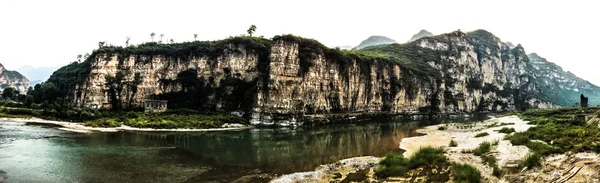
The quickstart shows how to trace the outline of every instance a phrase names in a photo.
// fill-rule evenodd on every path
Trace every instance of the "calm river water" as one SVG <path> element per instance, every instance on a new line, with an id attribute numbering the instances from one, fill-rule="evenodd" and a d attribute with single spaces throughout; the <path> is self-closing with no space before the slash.
<path id="1" fill-rule="evenodd" d="M 129 132 L 84 134 L 62 131 L 53 126 L 48 126 L 6 122 L 0 122 L 0 170 L 8 177 L 4 182 L 168 182 L 231 182 L 236 180 L 260 182 L 266 180 L 247 178 L 265 174 L 275 175 L 312 170 L 322 164 L 332 163 L 345 158 L 370 155 L 381 156 L 389 152 L 400 152 L 399 143 L 403 138 L 417 135 L 414 130 L 420 127 L 437 123 L 428 121 L 412 122 L 390 122 L 349 125 L 336 125 L 314 128 L 286 128 L 252 129 L 243 131 L 221 132 Z"/>

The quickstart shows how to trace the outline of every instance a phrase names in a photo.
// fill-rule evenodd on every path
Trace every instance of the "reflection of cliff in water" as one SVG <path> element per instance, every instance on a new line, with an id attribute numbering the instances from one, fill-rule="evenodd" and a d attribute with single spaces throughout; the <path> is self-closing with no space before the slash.
<path id="1" fill-rule="evenodd" d="M 256 168 L 273 173 L 285 173 L 311 170 L 319 165 L 331 163 L 345 158 L 370 155 L 381 156 L 389 152 L 400 152 L 399 145 L 402 138 L 418 135 L 413 131 L 424 124 L 424 122 L 403 122 L 401 123 L 386 123 L 361 125 L 331 126 L 315 128 L 304 128 L 292 129 L 288 128 L 276 129 L 255 129 L 237 132 L 184 133 L 148 135 L 152 138 L 158 138 L 163 139 L 177 146 L 209 160 L 215 167 L 234 167 Z"/>

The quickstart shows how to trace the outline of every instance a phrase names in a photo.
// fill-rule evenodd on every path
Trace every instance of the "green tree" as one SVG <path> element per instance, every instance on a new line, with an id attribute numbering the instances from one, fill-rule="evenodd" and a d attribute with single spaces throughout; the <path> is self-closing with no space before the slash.
<path id="1" fill-rule="evenodd" d="M 20 93 L 17 97 L 17 101 L 23 103 L 25 102 L 27 95 L 21 94 Z"/>
<path id="2" fill-rule="evenodd" d="M 51 82 L 47 82 L 41 87 L 43 94 L 43 100 L 48 101 L 54 101 L 57 99 L 58 95 L 57 89 L 55 85 Z"/>
<path id="3" fill-rule="evenodd" d="M 24 105 L 28 107 L 32 105 L 34 102 L 34 96 L 30 95 L 26 95 L 25 102 L 24 100 Z"/>
<path id="4" fill-rule="evenodd" d="M 12 99 L 14 98 L 16 91 L 15 89 L 11 87 L 8 87 L 4 89 L 2 93 L 2 96 L 5 100 Z"/>
<path id="5" fill-rule="evenodd" d="M 256 30 L 257 27 L 255 25 L 251 25 L 249 29 L 248 28 L 247 33 L 250 35 L 248 36 L 252 36 Z"/>

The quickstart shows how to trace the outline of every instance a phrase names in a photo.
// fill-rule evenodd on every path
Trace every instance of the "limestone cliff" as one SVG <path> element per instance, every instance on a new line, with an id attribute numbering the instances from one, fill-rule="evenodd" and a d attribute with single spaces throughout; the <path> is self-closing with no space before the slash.
<path id="1" fill-rule="evenodd" d="M 60 69 L 52 75 L 48 82 L 60 82 L 58 88 L 79 106 L 99 108 L 128 108 L 141 106 L 146 99 L 155 98 L 169 100 L 169 108 L 188 108 L 208 111 L 241 112 L 254 124 L 298 125 L 310 119 L 321 118 L 333 114 L 400 114 L 461 113 L 510 110 L 539 107 L 550 107 L 552 102 L 538 99 L 537 83 L 531 81 L 531 64 L 521 45 L 511 49 L 498 38 L 483 29 L 469 33 L 456 32 L 423 38 L 411 43 L 373 46 L 360 50 L 348 51 L 328 48 L 316 41 L 288 35 L 275 37 L 271 40 L 259 38 L 240 37 L 210 42 L 194 42 L 174 44 L 162 44 L 150 43 L 127 48 L 107 47 L 97 50 L 84 63 L 75 63 Z M 77 76 L 69 79 L 59 79 L 66 76 Z"/>
<path id="2" fill-rule="evenodd" d="M 4 88 L 11 87 L 16 89 L 22 94 L 28 93 L 27 92 L 27 91 L 30 85 L 29 84 L 29 80 L 22 75 L 18 72 L 14 71 L 6 70 L 3 65 L 0 64 L 0 91 L 4 90 Z"/>

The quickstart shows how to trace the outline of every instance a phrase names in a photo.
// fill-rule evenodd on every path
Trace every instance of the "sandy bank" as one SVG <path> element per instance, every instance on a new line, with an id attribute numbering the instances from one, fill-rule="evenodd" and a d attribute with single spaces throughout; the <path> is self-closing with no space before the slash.
<path id="1" fill-rule="evenodd" d="M 131 131 L 143 131 L 150 132 L 154 131 L 159 132 L 199 132 L 222 131 L 229 131 L 244 130 L 254 127 L 240 124 L 224 124 L 222 128 L 198 129 L 161 129 L 143 128 L 139 128 L 127 126 L 123 125 L 119 127 L 107 128 L 97 128 L 86 126 L 80 123 L 46 120 L 38 118 L 0 118 L 0 122 L 16 122 L 29 123 L 50 124 L 57 125 L 62 127 L 57 129 L 67 131 L 80 133 L 103 132 L 108 132 Z"/>
<path id="2" fill-rule="evenodd" d="M 400 148 L 406 150 L 403 156 L 408 157 L 419 149 L 423 147 L 429 146 L 446 148 L 448 157 L 452 161 L 460 163 L 468 163 L 474 165 L 478 170 L 482 172 L 482 176 L 489 181 L 496 182 L 502 182 L 495 177 L 491 176 L 492 172 L 492 168 L 483 164 L 481 158 L 470 153 L 463 153 L 467 151 L 474 149 L 482 142 L 492 142 L 497 141 L 498 145 L 493 149 L 490 154 L 496 157 L 498 166 L 502 167 L 509 166 L 513 166 L 530 152 L 526 146 L 515 146 L 503 138 L 508 135 L 497 131 L 505 127 L 510 128 L 514 128 L 516 132 L 521 132 L 527 130 L 534 125 L 527 125 L 528 122 L 522 120 L 516 116 L 506 116 L 508 117 L 494 118 L 482 122 L 466 123 L 452 123 L 429 126 L 416 131 L 425 135 L 421 136 L 406 138 L 401 141 Z M 474 137 L 478 134 L 486 131 L 489 135 L 481 137 Z M 457 143 L 457 147 L 449 147 L 451 139 Z M 446 128 L 442 130 L 439 128 Z"/>
<path id="3" fill-rule="evenodd" d="M 270 182 L 273 183 L 303 183 L 307 182 L 316 183 L 324 183 L 335 182 L 341 180 L 348 180 L 357 175 L 362 169 L 364 174 L 359 176 L 365 176 L 368 174 L 373 174 L 371 169 L 378 163 L 379 159 L 375 157 L 369 156 L 364 157 L 356 157 L 352 158 L 344 159 L 332 164 L 322 165 L 317 168 L 313 171 L 303 172 L 299 172 L 291 174 L 284 175 L 275 179 Z"/>

